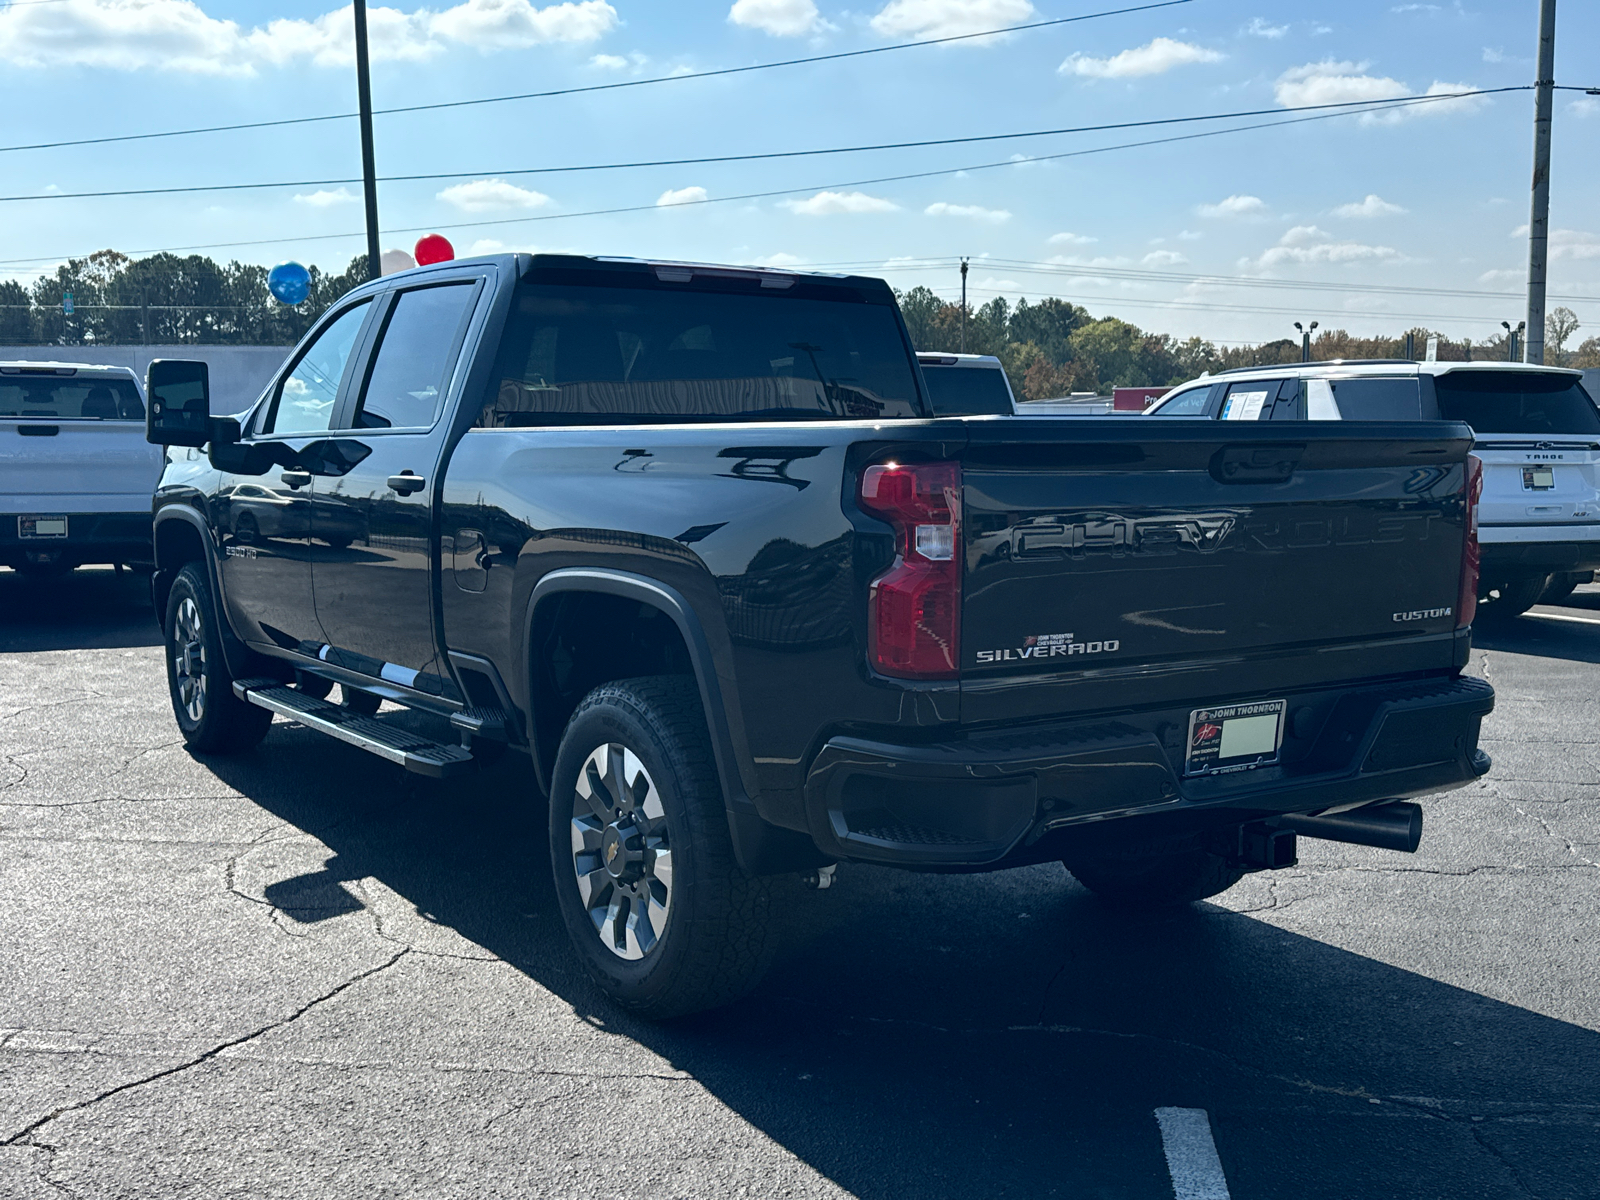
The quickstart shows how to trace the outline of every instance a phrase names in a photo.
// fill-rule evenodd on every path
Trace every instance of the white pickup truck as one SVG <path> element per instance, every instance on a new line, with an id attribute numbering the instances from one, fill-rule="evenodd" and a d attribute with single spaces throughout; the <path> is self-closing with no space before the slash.
<path id="1" fill-rule="evenodd" d="M 144 404 L 138 378 L 127 368 L 48 362 L 0 362 L 0 564 L 34 575 L 62 573 L 84 564 L 110 563 L 143 566 L 152 560 L 152 495 L 165 463 L 162 449 L 145 441 Z"/>

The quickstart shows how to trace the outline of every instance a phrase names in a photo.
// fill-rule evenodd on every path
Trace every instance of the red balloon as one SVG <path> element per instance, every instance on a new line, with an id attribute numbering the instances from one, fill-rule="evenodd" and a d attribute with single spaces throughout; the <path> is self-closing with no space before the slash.
<path id="1" fill-rule="evenodd" d="M 443 235 L 431 234 L 418 239 L 413 255 L 418 266 L 453 260 L 455 253 L 452 245 Z"/>

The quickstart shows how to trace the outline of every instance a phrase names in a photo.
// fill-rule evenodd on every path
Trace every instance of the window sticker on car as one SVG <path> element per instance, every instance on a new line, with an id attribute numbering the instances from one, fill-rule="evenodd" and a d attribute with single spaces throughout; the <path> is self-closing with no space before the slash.
<path id="1" fill-rule="evenodd" d="M 1225 420 L 1259 420 L 1269 392 L 1263 389 L 1244 392 L 1231 392 L 1226 400 L 1221 416 Z"/>

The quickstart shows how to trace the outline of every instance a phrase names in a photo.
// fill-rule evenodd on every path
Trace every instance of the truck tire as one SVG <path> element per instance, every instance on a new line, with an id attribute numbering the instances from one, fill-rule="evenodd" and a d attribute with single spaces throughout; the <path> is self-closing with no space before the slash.
<path id="1" fill-rule="evenodd" d="M 1559 605 L 1569 598 L 1579 585 L 1592 582 L 1593 571 L 1582 572 L 1563 572 L 1552 574 L 1544 590 L 1539 597 L 1538 603 L 1546 605 Z"/>
<path id="2" fill-rule="evenodd" d="M 1081 884 L 1104 901 L 1122 909 L 1145 910 L 1186 905 L 1225 892 L 1245 874 L 1244 868 L 1233 864 L 1228 857 L 1201 843 L 1166 847 L 1142 847 L 1125 852 L 1107 850 L 1074 856 L 1062 863 Z"/>
<path id="3" fill-rule="evenodd" d="M 662 676 L 622 680 L 598 686 L 579 703 L 563 734 L 553 771 L 550 807 L 550 851 L 559 907 L 576 952 L 590 975 L 619 1006 L 648 1019 L 664 1019 L 716 1007 L 738 998 L 760 979 L 772 957 L 769 880 L 746 875 L 737 864 L 698 689 L 688 677 Z"/>
<path id="4" fill-rule="evenodd" d="M 178 572 L 168 597 L 163 629 L 167 676 L 174 713 L 186 746 L 201 753 L 228 754 L 249 750 L 261 741 L 272 721 L 272 713 L 237 699 L 232 692 L 233 681 L 222 652 L 220 630 L 215 626 L 216 614 L 203 564 L 189 563 Z"/>
<path id="5" fill-rule="evenodd" d="M 1493 626 L 1511 621 L 1538 603 L 1549 582 L 1547 575 L 1519 576 L 1501 583 L 1492 589 L 1487 597 L 1480 597 L 1476 618 L 1477 623 Z"/>

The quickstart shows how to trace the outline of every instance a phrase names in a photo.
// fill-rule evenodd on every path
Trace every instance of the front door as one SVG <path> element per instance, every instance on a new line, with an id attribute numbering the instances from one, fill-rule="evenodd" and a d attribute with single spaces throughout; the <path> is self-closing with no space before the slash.
<path id="1" fill-rule="evenodd" d="M 323 477 L 313 505 L 312 536 L 317 545 L 314 578 L 317 614 L 328 643 L 327 661 L 434 695 L 450 691 L 435 651 L 432 558 L 434 478 L 446 430 L 445 407 L 465 331 L 479 288 L 476 279 L 403 290 L 390 298 L 382 318 L 382 331 L 358 395 L 344 406 L 352 414 L 333 440 L 342 444 L 341 475 Z"/>
<path id="2" fill-rule="evenodd" d="M 215 456 L 226 469 L 213 502 L 212 521 L 224 602 L 233 628 L 247 643 L 313 651 L 323 641 L 312 594 L 312 522 L 319 479 L 302 461 L 303 452 L 329 429 L 372 304 L 363 301 L 336 315 L 309 344 L 285 376 L 243 440 Z"/>

